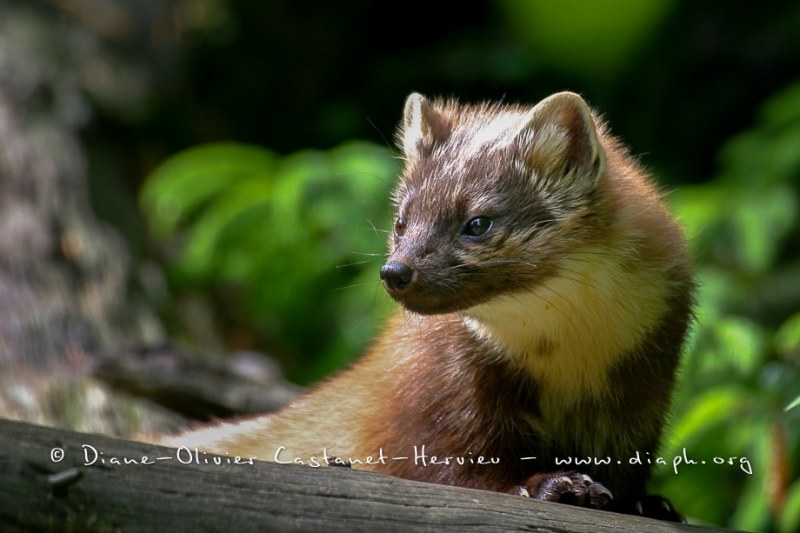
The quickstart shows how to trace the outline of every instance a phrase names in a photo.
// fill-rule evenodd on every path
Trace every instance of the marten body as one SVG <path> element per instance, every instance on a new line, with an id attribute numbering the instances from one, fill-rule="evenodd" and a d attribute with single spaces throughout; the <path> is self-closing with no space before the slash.
<path id="1" fill-rule="evenodd" d="M 409 96 L 398 136 L 405 158 L 405 168 L 395 194 L 398 216 L 390 242 L 390 257 L 380 273 L 389 292 L 402 306 L 363 359 L 275 415 L 212 426 L 170 439 L 169 444 L 267 460 L 314 462 L 332 458 L 404 478 L 513 493 L 629 512 L 640 512 L 648 475 L 647 454 L 655 455 L 669 405 L 681 349 L 690 319 L 693 286 L 682 234 L 647 177 L 577 95 L 561 92 L 532 107 L 489 104 L 470 106 L 453 101 L 431 102 L 416 94 Z M 555 458 L 612 459 L 608 465 L 556 466 Z M 638 455 L 642 465 L 629 464 Z"/>

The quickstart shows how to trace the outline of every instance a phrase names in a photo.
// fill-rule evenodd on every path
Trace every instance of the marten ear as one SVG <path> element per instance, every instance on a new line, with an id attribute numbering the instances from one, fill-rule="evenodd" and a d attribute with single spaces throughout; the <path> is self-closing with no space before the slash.
<path id="1" fill-rule="evenodd" d="M 530 118 L 517 136 L 517 143 L 528 166 L 540 176 L 562 182 L 567 179 L 570 184 L 592 187 L 605 168 L 603 152 L 599 144 L 596 126 L 589 107 L 583 99 L 575 93 L 561 92 L 544 99 L 532 109 Z"/>
<path id="2" fill-rule="evenodd" d="M 418 155 L 421 151 L 431 147 L 437 142 L 445 140 L 449 135 L 450 130 L 449 123 L 445 116 L 435 109 L 425 97 L 418 93 L 411 93 L 405 103 L 403 117 L 397 135 L 397 140 L 406 158 L 412 158 Z"/>

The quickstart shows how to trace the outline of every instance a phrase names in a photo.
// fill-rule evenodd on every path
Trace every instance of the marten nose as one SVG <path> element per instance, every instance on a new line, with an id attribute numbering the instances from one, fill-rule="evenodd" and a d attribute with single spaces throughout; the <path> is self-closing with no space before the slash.
<path id="1" fill-rule="evenodd" d="M 402 292 L 412 281 L 414 274 L 413 269 L 404 263 L 396 261 L 389 261 L 380 269 L 380 277 L 389 291 L 396 292 Z"/>

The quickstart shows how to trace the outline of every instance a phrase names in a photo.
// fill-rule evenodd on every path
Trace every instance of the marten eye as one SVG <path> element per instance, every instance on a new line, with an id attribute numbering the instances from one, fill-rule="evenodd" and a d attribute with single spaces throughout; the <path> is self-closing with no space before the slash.
<path id="1" fill-rule="evenodd" d="M 396 236 L 401 237 L 404 235 L 406 228 L 406 223 L 402 218 L 398 218 L 395 223 L 394 227 L 394 231 Z"/>
<path id="2" fill-rule="evenodd" d="M 467 235 L 473 237 L 480 237 L 488 232 L 492 225 L 492 220 L 489 218 L 484 216 L 480 216 L 472 219 L 467 222 L 464 232 Z"/>

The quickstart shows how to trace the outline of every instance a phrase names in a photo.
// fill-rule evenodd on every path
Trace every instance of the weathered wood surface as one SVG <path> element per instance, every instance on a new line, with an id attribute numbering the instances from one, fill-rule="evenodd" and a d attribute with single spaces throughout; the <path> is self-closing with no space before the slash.
<path id="1" fill-rule="evenodd" d="M 0 530 L 7 531 L 141 531 L 163 530 L 226 531 L 464 531 L 617 532 L 621 530 L 661 532 L 722 530 L 660 522 L 652 520 L 535 501 L 496 493 L 420 483 L 344 468 L 316 468 L 259 462 L 252 464 L 213 464 L 213 456 L 199 454 L 199 463 L 188 453 L 141 443 L 0 420 Z"/>

